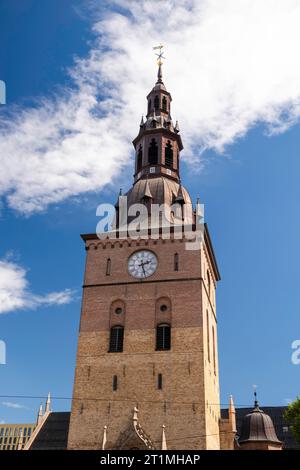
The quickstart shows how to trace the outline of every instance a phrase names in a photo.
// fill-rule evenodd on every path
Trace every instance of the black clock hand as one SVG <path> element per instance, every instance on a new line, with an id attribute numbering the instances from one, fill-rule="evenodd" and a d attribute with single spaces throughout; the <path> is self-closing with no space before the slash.
<path id="1" fill-rule="evenodd" d="M 138 266 L 141 266 L 144 274 L 145 277 L 146 275 L 146 273 L 144 267 L 145 265 L 150 263 L 149 259 L 148 261 L 141 261 L 140 265 Z"/>

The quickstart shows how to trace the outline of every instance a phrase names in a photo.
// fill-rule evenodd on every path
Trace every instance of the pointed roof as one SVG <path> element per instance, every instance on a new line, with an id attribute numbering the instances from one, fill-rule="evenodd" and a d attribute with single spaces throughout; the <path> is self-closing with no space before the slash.
<path id="1" fill-rule="evenodd" d="M 40 405 L 37 418 L 37 424 L 39 424 L 43 416 L 43 406 L 41 403 Z"/>
<path id="2" fill-rule="evenodd" d="M 115 204 L 115 207 L 116 209 L 119 208 L 119 199 L 121 195 L 122 197 L 122 188 L 120 188 L 117 200 Z"/>
<path id="3" fill-rule="evenodd" d="M 45 408 L 45 413 L 48 412 L 52 411 L 51 410 L 51 395 L 49 391 L 47 398 Z"/>
<path id="4" fill-rule="evenodd" d="M 229 413 L 235 413 L 235 408 L 233 400 L 233 396 L 231 395 L 230 394 L 229 405 Z"/>
<path id="5" fill-rule="evenodd" d="M 105 446 L 107 441 L 107 426 L 105 425 L 103 429 L 103 435 L 102 446 L 102 450 L 105 450 Z"/>

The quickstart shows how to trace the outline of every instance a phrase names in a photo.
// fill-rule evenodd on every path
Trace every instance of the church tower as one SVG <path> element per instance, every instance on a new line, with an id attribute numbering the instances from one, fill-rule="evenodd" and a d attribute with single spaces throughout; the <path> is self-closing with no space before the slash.
<path id="1" fill-rule="evenodd" d="M 83 289 L 82 308 L 68 445 L 68 449 L 190 449 L 220 449 L 219 429 L 220 423 L 219 380 L 217 347 L 216 284 L 220 278 L 208 230 L 205 223 L 203 240 L 197 249 L 188 249 L 185 237 L 178 238 L 171 228 L 169 238 L 164 237 L 160 226 L 157 238 L 152 236 L 132 238 L 126 231 L 126 236 L 119 237 L 120 197 L 116 205 L 116 228 L 114 237 L 99 239 L 96 234 L 83 235 L 87 255 Z M 133 141 L 135 152 L 134 183 L 126 195 L 128 207 L 138 203 L 150 210 L 153 204 L 175 205 L 178 209 L 193 205 L 189 193 L 180 182 L 180 153 L 183 148 L 178 123 L 174 124 L 171 117 L 171 97 L 162 80 L 161 62 L 159 64 L 157 81 L 147 97 L 147 119 L 142 118 L 137 136 Z M 192 210 L 189 222 L 195 231 L 196 212 Z M 171 210 L 173 223 L 178 214 Z"/>

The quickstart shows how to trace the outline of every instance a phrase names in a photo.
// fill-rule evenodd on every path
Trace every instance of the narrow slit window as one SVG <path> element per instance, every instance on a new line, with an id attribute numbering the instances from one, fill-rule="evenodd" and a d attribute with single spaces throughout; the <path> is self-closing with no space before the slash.
<path id="1" fill-rule="evenodd" d="M 157 388 L 160 390 L 162 390 L 163 386 L 163 382 L 162 375 L 161 373 L 158 374 L 157 383 Z"/>
<path id="2" fill-rule="evenodd" d="M 174 256 L 174 271 L 179 271 L 179 257 L 178 253 L 175 253 Z"/>
<path id="3" fill-rule="evenodd" d="M 111 259 L 109 258 L 107 259 L 106 268 L 106 276 L 109 276 L 111 273 Z"/>
<path id="4" fill-rule="evenodd" d="M 113 381 L 112 385 L 113 391 L 116 391 L 118 387 L 118 379 L 117 375 L 114 375 L 113 377 Z"/>

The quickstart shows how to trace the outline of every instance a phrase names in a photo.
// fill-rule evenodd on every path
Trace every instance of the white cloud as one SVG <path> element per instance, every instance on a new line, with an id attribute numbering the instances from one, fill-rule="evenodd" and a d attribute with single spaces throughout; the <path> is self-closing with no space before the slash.
<path id="1" fill-rule="evenodd" d="M 25 406 L 18 403 L 16 403 L 4 401 L 5 402 L 1 402 L 1 405 L 9 408 L 18 409 L 28 409 Z"/>
<path id="2" fill-rule="evenodd" d="M 30 290 L 28 281 L 26 278 L 26 270 L 22 267 L 13 262 L 6 259 L 0 260 L 0 313 L 6 313 L 21 309 L 34 309 L 40 306 L 62 305 L 69 303 L 73 300 L 74 294 L 70 289 L 66 289 L 60 292 L 53 292 L 42 296 L 33 294 Z"/>
<path id="3" fill-rule="evenodd" d="M 117 177 L 124 166 L 130 165 L 131 141 L 137 132 L 139 120 L 146 107 L 145 96 L 155 81 L 155 67 L 151 47 L 160 42 L 165 43 L 167 59 L 164 68 L 165 83 L 174 97 L 173 116 L 179 119 L 185 149 L 182 156 L 192 163 L 199 162 L 207 148 L 221 152 L 259 122 L 265 123 L 268 133 L 282 132 L 298 121 L 300 113 L 300 67 L 297 46 L 300 42 L 300 2 L 296 0 L 121 0 L 107 3 L 111 7 L 98 15 L 103 19 L 94 22 L 95 41 L 87 58 L 77 60 L 71 72 L 75 88 L 63 91 L 56 99 L 45 101 L 33 109 L 16 109 L 1 126 L 0 154 L 1 158 L 0 193 L 14 209 L 26 213 L 42 210 L 50 204 L 90 191 L 98 191 Z M 111 10 L 113 4 L 118 5 L 119 14 Z M 103 3 L 94 1 L 95 6 Z"/>

